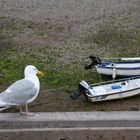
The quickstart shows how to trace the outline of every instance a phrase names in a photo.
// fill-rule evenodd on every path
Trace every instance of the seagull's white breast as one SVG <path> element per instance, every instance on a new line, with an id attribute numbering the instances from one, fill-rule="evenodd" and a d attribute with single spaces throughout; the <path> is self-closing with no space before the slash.
<path id="1" fill-rule="evenodd" d="M 30 80 L 34 83 L 35 87 L 33 87 L 37 89 L 37 91 L 35 95 L 32 99 L 28 100 L 27 103 L 30 103 L 35 100 L 39 93 L 40 87 L 40 83 L 38 77 L 36 75 L 32 75 L 28 77 L 25 78 L 29 80 Z"/>

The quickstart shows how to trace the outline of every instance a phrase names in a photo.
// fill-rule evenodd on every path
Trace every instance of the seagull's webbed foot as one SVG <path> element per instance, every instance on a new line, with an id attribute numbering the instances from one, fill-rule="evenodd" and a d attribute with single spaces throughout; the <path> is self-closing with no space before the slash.
<path id="1" fill-rule="evenodd" d="M 35 114 L 31 112 L 20 112 L 21 115 L 30 116 L 35 116 Z"/>
<path id="2" fill-rule="evenodd" d="M 30 116 L 37 116 L 37 115 L 33 113 L 28 111 L 28 105 L 26 103 L 26 112 L 24 112 L 22 111 L 22 107 L 20 105 L 20 113 L 21 115 Z"/>

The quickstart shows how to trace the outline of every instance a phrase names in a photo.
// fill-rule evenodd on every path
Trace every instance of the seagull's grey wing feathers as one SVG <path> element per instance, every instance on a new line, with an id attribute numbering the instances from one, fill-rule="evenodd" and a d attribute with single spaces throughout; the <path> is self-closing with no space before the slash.
<path id="1" fill-rule="evenodd" d="M 26 104 L 27 101 L 31 99 L 35 96 L 37 92 L 37 88 L 35 87 L 34 83 L 29 80 L 25 79 L 21 79 L 23 80 L 20 80 L 11 85 L 9 88 L 0 94 L 0 106 L 5 105 L 3 104 L 8 105 L 22 105 Z"/>

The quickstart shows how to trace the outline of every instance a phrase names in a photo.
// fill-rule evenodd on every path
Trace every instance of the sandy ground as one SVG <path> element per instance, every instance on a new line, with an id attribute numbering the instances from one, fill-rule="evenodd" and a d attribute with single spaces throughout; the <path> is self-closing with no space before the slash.
<path id="1" fill-rule="evenodd" d="M 29 110 L 35 112 L 59 112 L 57 111 L 61 112 L 66 111 L 66 112 L 77 111 L 139 111 L 140 109 L 140 95 L 123 99 L 112 100 L 110 101 L 100 102 L 94 103 L 90 102 L 83 97 L 85 96 L 79 96 L 81 97 L 77 100 L 72 100 L 69 96 L 74 93 L 70 91 L 55 90 L 49 91 L 49 90 L 47 91 L 40 91 L 40 93 L 36 100 L 33 103 L 29 104 Z M 4 112 L 19 112 L 19 107 L 13 107 L 3 111 Z M 6 88 L 2 87 L 1 89 L 0 87 L 0 91 L 2 91 Z"/>

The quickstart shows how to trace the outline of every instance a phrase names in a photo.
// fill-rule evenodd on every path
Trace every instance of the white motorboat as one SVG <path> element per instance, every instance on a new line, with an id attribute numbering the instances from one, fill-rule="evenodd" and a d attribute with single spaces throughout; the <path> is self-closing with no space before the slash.
<path id="1" fill-rule="evenodd" d="M 81 81 L 79 85 L 79 87 L 77 91 L 74 95 L 71 95 L 72 100 L 73 99 L 77 99 L 83 92 L 83 94 L 86 98 L 92 102 L 106 101 L 107 100 L 119 99 L 133 96 L 138 95 L 140 94 L 140 77 L 130 77 L 132 78 L 127 78 L 119 80 L 115 80 L 106 82 L 103 82 L 95 84 L 90 84 L 90 85 L 85 81 Z"/>
<path id="2" fill-rule="evenodd" d="M 105 59 L 101 60 L 97 57 L 91 56 L 90 57 L 92 61 L 92 63 L 90 65 L 86 66 L 86 69 L 90 69 L 93 66 L 95 66 L 96 69 L 99 74 L 106 75 L 111 75 L 114 80 L 116 76 L 126 77 L 135 76 L 139 76 L 140 74 L 140 59 L 139 57 L 135 58 L 117 58 Z"/>

